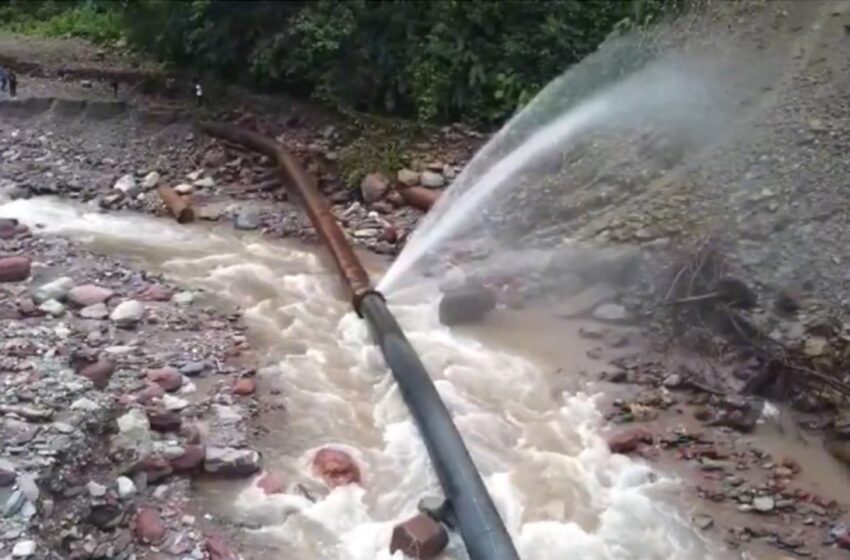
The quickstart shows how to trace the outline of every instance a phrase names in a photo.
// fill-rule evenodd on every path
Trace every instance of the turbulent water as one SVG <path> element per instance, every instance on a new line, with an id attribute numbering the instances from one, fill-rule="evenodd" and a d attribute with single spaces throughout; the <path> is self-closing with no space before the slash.
<path id="1" fill-rule="evenodd" d="M 151 270 L 158 270 L 190 289 L 203 289 L 212 300 L 241 306 L 265 365 L 261 378 L 266 386 L 281 388 L 279 396 L 264 394 L 263 399 L 279 399 L 286 409 L 285 422 L 266 417 L 273 431 L 263 444 L 265 464 L 289 480 L 311 483 L 309 460 L 316 448 L 330 444 L 349 448 L 364 470 L 363 485 L 338 488 L 327 494 L 317 493 L 315 504 L 298 492 L 269 496 L 250 486 L 225 508 L 229 516 L 247 523 L 246 543 L 262 543 L 250 557 L 307 560 L 369 560 L 390 558 L 387 545 L 393 523 L 414 513 L 418 499 L 438 490 L 422 441 L 376 348 L 369 344 L 366 326 L 352 312 L 337 291 L 336 276 L 307 248 L 222 229 L 186 226 L 138 215 L 103 214 L 43 198 L 2 204 L 0 217 L 14 217 L 33 227 L 81 240 L 99 251 L 132 257 Z M 435 296 L 426 290 L 413 304 L 396 304 L 393 308 L 432 375 L 462 433 L 524 560 L 683 559 L 710 558 L 714 554 L 686 520 L 688 512 L 672 506 L 675 484 L 639 462 L 610 453 L 599 432 L 604 423 L 590 394 L 551 391 L 550 373 L 529 361 L 444 328 L 436 319 Z M 464 559 L 462 544 L 455 538 L 445 558 Z"/>

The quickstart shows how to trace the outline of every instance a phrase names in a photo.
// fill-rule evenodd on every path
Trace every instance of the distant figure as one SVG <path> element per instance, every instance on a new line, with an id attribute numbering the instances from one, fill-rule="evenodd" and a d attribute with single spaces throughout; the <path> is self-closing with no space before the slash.
<path id="1" fill-rule="evenodd" d="M 204 103 L 203 95 L 203 91 L 202 87 L 200 83 L 196 81 L 195 86 L 195 94 L 196 102 L 197 106 L 202 106 Z"/>
<path id="2" fill-rule="evenodd" d="M 111 86 L 113 90 L 113 95 L 116 99 L 118 97 L 118 93 L 119 85 L 118 81 L 114 78 L 111 82 Z"/>
<path id="3" fill-rule="evenodd" d="M 7 76 L 6 72 L 4 68 L 0 67 L 0 92 L 6 90 Z"/>
<path id="4" fill-rule="evenodd" d="M 9 88 L 9 92 L 11 97 L 16 97 L 17 91 L 17 79 L 16 75 L 13 71 L 9 71 L 7 76 Z"/>

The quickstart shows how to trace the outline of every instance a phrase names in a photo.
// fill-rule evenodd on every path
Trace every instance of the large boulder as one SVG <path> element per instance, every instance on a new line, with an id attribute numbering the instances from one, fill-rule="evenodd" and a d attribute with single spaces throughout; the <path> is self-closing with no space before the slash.
<path id="1" fill-rule="evenodd" d="M 448 326 L 478 322 L 496 307 L 496 299 L 491 289 L 480 284 L 474 283 L 467 283 L 457 288 L 447 291 L 443 296 L 439 305 L 439 318 L 441 323 Z"/>
<path id="2" fill-rule="evenodd" d="M 17 282 L 25 280 L 29 277 L 31 269 L 31 260 L 23 256 L 12 256 L 10 257 L 0 258 L 0 282 Z"/>

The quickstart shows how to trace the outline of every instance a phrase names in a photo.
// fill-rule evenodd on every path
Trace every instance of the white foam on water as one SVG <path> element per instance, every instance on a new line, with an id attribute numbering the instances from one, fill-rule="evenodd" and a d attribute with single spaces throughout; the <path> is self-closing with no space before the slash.
<path id="1" fill-rule="evenodd" d="M 366 326 L 333 291 L 333 277 L 311 253 L 282 244 L 272 245 L 203 228 L 181 226 L 141 216 L 103 215 L 42 199 L 0 204 L 0 217 L 14 217 L 32 226 L 41 221 L 50 230 L 143 255 L 156 248 L 154 263 L 175 279 L 242 306 L 257 336 L 262 338 L 268 364 L 261 372 L 283 387 L 280 397 L 288 412 L 288 425 L 275 427 L 287 451 L 264 459 L 294 476 L 316 481 L 309 467 L 313 452 L 324 445 L 348 446 L 361 466 L 364 483 L 334 489 L 314 503 L 295 492 L 268 496 L 254 487 L 244 490 L 232 506 L 239 515 L 263 526 L 255 536 L 278 544 L 291 560 L 389 560 L 388 543 L 393 524 L 412 515 L 421 496 L 440 493 L 424 445 L 376 346 L 370 344 Z M 434 293 L 427 303 L 395 305 L 393 309 L 420 355 L 462 433 L 524 560 L 561 560 L 567 556 L 586 560 L 707 559 L 716 555 L 669 501 L 675 482 L 626 457 L 611 454 L 599 432 L 605 425 L 591 394 L 552 394 L 547 389 L 545 374 L 528 361 L 459 334 L 438 323 Z M 444 558 L 465 559 L 462 545 L 455 535 Z"/>

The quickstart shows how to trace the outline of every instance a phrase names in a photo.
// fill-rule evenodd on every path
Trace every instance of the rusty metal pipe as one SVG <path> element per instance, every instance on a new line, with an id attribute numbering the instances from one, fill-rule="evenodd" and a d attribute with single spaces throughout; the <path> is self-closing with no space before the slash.
<path id="1" fill-rule="evenodd" d="M 221 123 L 201 122 L 198 126 L 203 132 L 230 142 L 241 144 L 267 156 L 273 160 L 287 185 L 299 198 L 311 222 L 333 258 L 351 295 L 355 308 L 359 312 L 359 302 L 364 295 L 373 291 L 367 274 L 342 231 L 323 196 L 319 193 L 311 179 L 292 155 L 282 146 L 272 139 L 252 131 Z"/>
<path id="2" fill-rule="evenodd" d="M 273 140 L 256 133 L 228 125 L 213 123 L 201 123 L 199 128 L 208 134 L 249 147 L 274 159 L 287 184 L 301 200 L 315 228 L 327 246 L 353 296 L 354 309 L 366 320 L 422 436 L 471 560 L 520 560 L 517 552 L 454 422 L 424 366 L 387 306 L 381 294 L 371 288 L 368 277 L 324 200 L 293 156 Z"/>
<path id="3" fill-rule="evenodd" d="M 165 185 L 161 185 L 157 187 L 157 192 L 163 202 L 171 213 L 175 218 L 177 222 L 182 224 L 194 221 L 195 217 L 194 211 L 189 202 L 172 188 Z"/>

